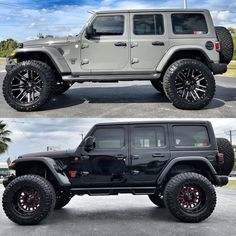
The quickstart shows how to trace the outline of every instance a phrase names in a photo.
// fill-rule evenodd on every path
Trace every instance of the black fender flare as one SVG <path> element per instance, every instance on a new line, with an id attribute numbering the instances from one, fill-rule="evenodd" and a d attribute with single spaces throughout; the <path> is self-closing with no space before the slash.
<path id="1" fill-rule="evenodd" d="M 187 162 L 195 161 L 199 161 L 205 164 L 208 168 L 210 172 L 216 183 L 218 182 L 217 176 L 217 172 L 216 171 L 208 159 L 205 158 L 200 156 L 188 156 L 184 157 L 180 157 L 172 159 L 162 171 L 160 175 L 157 179 L 157 185 L 163 184 L 162 183 L 165 177 L 171 169 L 176 163 L 184 162 L 189 161 Z"/>
<path id="2" fill-rule="evenodd" d="M 28 158 L 21 158 L 14 160 L 11 164 L 11 169 L 15 170 L 19 164 L 23 163 L 32 162 L 39 162 L 44 164 L 49 170 L 60 186 L 64 187 L 69 186 L 71 186 L 71 184 L 67 176 L 64 172 L 62 168 L 59 166 L 57 164 L 54 159 L 46 157 L 34 157 L 30 158 L 26 157 Z"/>

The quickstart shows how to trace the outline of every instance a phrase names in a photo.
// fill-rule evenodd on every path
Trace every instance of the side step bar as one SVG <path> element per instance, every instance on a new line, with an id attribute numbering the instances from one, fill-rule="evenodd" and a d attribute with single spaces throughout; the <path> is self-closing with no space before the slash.
<path id="1" fill-rule="evenodd" d="M 156 187 L 116 187 L 112 187 L 108 188 L 71 188 L 70 191 L 80 195 L 87 194 L 91 196 L 104 195 L 116 195 L 124 193 L 130 193 L 134 195 L 141 195 L 154 194 L 156 190 Z"/>
<path id="2" fill-rule="evenodd" d="M 77 82 L 111 82 L 124 81 L 143 80 L 149 80 L 156 79 L 160 78 L 161 73 L 156 73 L 154 74 L 115 74 L 97 75 L 68 75 L 62 76 L 62 80 L 66 81 Z"/>

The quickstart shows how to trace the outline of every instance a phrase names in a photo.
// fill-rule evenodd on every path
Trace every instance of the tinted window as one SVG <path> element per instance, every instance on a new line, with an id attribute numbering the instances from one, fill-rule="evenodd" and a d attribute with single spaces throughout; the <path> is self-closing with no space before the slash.
<path id="1" fill-rule="evenodd" d="M 94 134 L 95 142 L 95 149 L 121 149 L 124 145 L 124 139 L 125 135 L 124 133 L 124 129 L 120 128 L 106 128 L 102 129 L 97 129 Z"/>
<path id="2" fill-rule="evenodd" d="M 124 31 L 124 16 L 118 15 L 114 16 L 97 16 L 93 24 L 93 28 L 95 31 L 96 35 L 122 35 Z"/>
<path id="3" fill-rule="evenodd" d="M 149 15 L 135 15 L 133 20 L 134 22 L 134 34 L 139 35 L 160 35 L 164 33 L 164 30 L 163 19 L 162 15 L 153 15 L 147 14 Z"/>
<path id="4" fill-rule="evenodd" d="M 172 22 L 173 32 L 176 34 L 207 34 L 208 32 L 207 24 L 205 19 L 204 15 L 200 14 L 183 13 L 180 13 L 176 14 L 172 14 Z"/>
<path id="5" fill-rule="evenodd" d="M 155 127 L 157 128 L 149 127 L 138 127 L 134 129 L 133 138 L 133 146 L 136 148 L 152 148 L 165 146 L 165 142 L 164 129 L 161 127 Z"/>
<path id="6" fill-rule="evenodd" d="M 208 134 L 207 129 L 203 126 L 175 126 L 173 127 L 174 135 L 174 140 L 175 146 L 183 146 L 200 147 L 204 147 L 209 146 L 210 143 Z"/>

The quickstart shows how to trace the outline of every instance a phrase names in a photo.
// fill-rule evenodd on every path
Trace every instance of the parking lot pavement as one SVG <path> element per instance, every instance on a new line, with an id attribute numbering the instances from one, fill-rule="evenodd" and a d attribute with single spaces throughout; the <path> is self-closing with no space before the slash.
<path id="1" fill-rule="evenodd" d="M 198 118 L 200 117 L 205 118 L 236 117 L 236 78 L 229 78 L 220 76 L 216 77 L 217 85 L 216 95 L 212 102 L 204 109 L 200 111 L 189 111 L 177 109 L 169 102 L 167 98 L 156 91 L 152 86 L 149 81 L 137 81 L 113 83 L 91 83 L 77 84 L 73 85 L 71 89 L 64 94 L 53 98 L 49 104 L 44 107 L 44 110 L 37 112 L 23 113 L 25 112 L 18 112 L 8 106 L 5 101 L 2 94 L 2 84 L 4 73 L 0 73 L 0 117 L 98 117 L 113 117 L 117 118 L 121 117 L 138 118 L 179 118 L 177 117 L 186 118 Z"/>
<path id="2" fill-rule="evenodd" d="M 151 235 L 173 235 L 214 236 L 218 235 L 223 236 L 231 236 L 236 235 L 236 229 L 235 225 L 236 217 L 236 189 L 229 189 L 217 188 L 218 199 L 216 208 L 211 217 L 204 221 L 196 224 L 184 223 L 179 222 L 169 214 L 167 210 L 158 208 L 151 203 L 147 196 L 140 196 L 126 195 L 97 197 L 81 196 L 77 196 L 72 199 L 68 206 L 63 209 L 53 212 L 51 216 L 37 226 L 19 226 L 8 220 L 3 212 L 2 207 L 0 207 L 0 220 L 1 224 L 0 235 L 82 235 L 105 235 L 109 236 L 122 235 Z M 0 191 L 0 199 L 2 196 L 2 191 Z"/>

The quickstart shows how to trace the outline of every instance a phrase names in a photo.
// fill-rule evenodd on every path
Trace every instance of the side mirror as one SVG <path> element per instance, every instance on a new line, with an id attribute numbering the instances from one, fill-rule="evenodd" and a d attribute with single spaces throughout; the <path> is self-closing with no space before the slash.
<path id="1" fill-rule="evenodd" d="M 87 26 L 86 30 L 86 34 L 87 38 L 93 38 L 91 37 L 95 36 L 95 32 L 92 25 L 88 25 L 90 26 Z"/>
<path id="2" fill-rule="evenodd" d="M 85 149 L 86 151 L 90 151 L 94 149 L 95 147 L 94 137 L 90 136 L 86 138 L 85 141 Z"/>

